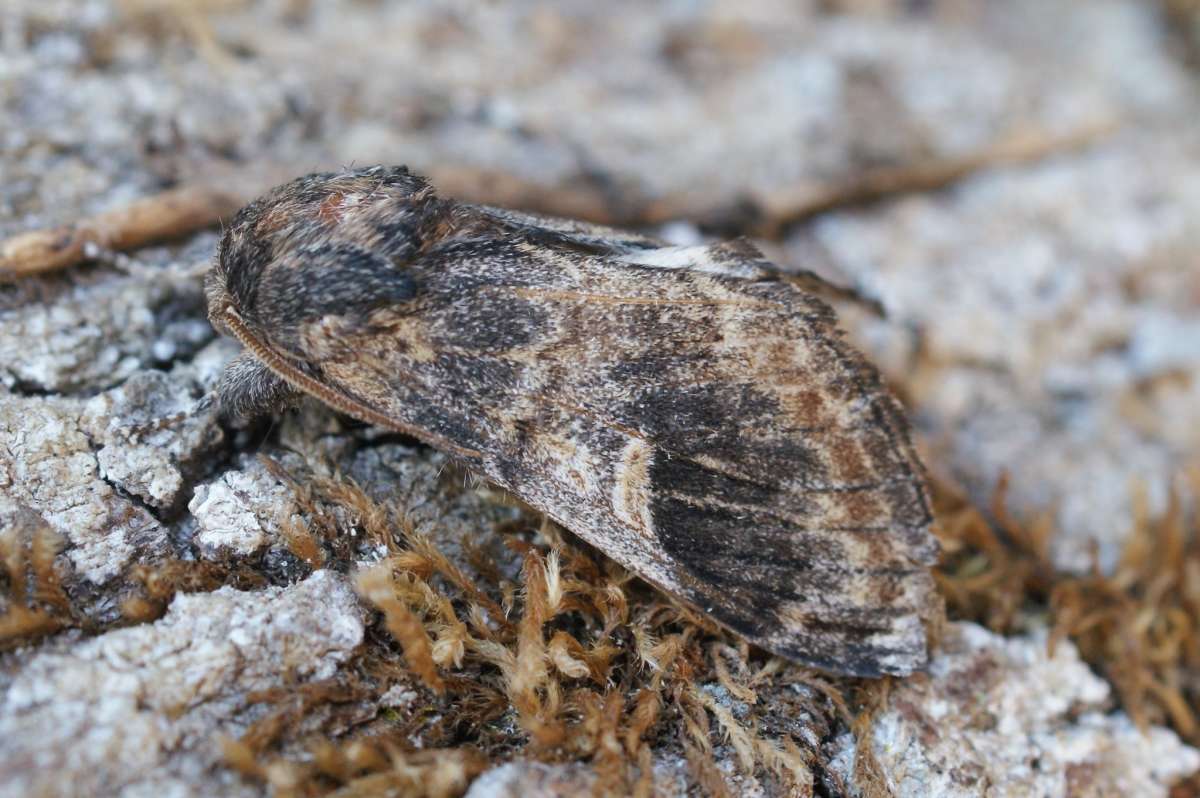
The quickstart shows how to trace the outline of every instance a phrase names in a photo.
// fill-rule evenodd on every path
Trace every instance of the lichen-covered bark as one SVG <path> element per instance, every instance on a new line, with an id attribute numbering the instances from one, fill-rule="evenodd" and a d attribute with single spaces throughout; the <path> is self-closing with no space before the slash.
<path id="1" fill-rule="evenodd" d="M 221 759 L 220 734 L 237 735 L 255 715 L 248 695 L 277 685 L 280 674 L 287 673 L 300 682 L 331 677 L 363 640 L 363 611 L 343 576 L 320 570 L 290 587 L 247 592 L 227 587 L 210 593 L 180 596 L 165 616 L 154 623 L 116 631 L 66 647 L 51 647 L 30 657 L 8 686 L 0 707 L 0 732 L 6 742 L 0 751 L 0 771 L 6 774 L 0 792 L 6 795 L 57 794 L 203 794 L 202 784 L 226 794 L 255 794 L 231 773 L 205 772 Z"/>
<path id="2" fill-rule="evenodd" d="M 1193 772 L 1200 766 L 1200 754 L 1161 729 L 1140 730 L 1126 717 L 1103 712 L 1112 690 L 1080 661 L 1072 646 L 1059 646 L 1049 655 L 1045 633 L 1006 639 L 967 623 L 948 629 L 940 656 L 932 663 L 928 675 L 904 682 L 890 695 L 887 709 L 875 718 L 870 741 L 896 796 L 973 796 L 992 790 L 1005 794 L 1070 795 L 1109 794 L 1150 795 L 1161 789 L 1161 784 Z M 848 775 L 853 769 L 856 741 L 847 734 L 837 740 L 837 768 Z"/>

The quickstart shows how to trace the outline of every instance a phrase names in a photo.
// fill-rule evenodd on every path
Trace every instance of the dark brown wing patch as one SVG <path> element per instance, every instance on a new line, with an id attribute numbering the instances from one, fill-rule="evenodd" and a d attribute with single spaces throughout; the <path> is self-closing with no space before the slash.
<path id="1" fill-rule="evenodd" d="M 631 569 L 763 647 L 811 666 L 860 675 L 908 674 L 926 662 L 925 620 L 937 611 L 929 565 L 936 556 L 928 497 L 902 412 L 871 366 L 839 336 L 831 308 L 781 276 L 747 241 L 681 248 L 608 228 L 438 200 L 423 181 L 401 170 L 371 169 L 302 180 L 250 206 L 227 234 L 208 294 L 213 307 L 231 310 L 253 355 L 293 385 L 373 422 L 412 431 L 460 457 L 469 452 L 472 466 Z M 308 207 L 315 223 L 304 230 L 279 227 L 278 219 Z"/>

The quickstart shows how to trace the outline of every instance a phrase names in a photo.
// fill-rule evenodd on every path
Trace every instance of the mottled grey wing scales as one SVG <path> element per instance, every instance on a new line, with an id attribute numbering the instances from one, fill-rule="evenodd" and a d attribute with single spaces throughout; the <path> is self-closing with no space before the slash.
<path id="1" fill-rule="evenodd" d="M 483 453 L 482 471 L 614 558 L 768 649 L 819 668 L 866 675 L 905 674 L 925 663 L 926 645 L 923 622 L 936 604 L 928 568 L 936 556 L 928 498 L 902 413 L 871 366 L 841 339 L 828 306 L 764 270 L 754 248 L 738 243 L 707 247 L 653 247 L 651 240 L 620 242 L 564 221 L 561 229 L 540 225 L 566 240 L 499 239 L 450 241 L 413 263 L 407 271 L 419 288 L 415 307 L 377 309 L 366 319 L 346 320 L 349 356 L 319 363 L 326 377 L 374 407 Z M 511 225 L 534 227 L 538 217 L 505 214 Z"/>

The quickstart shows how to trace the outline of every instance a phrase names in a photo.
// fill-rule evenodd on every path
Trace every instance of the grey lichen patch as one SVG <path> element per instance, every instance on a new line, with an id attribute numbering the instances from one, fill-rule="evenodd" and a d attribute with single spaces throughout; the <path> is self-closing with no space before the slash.
<path id="1" fill-rule="evenodd" d="M 224 440 L 224 434 L 215 421 L 215 410 L 201 401 L 204 386 L 212 384 L 211 363 L 228 352 L 220 343 L 207 347 L 205 356 L 192 363 L 178 365 L 172 372 L 142 371 L 136 373 L 117 388 L 94 397 L 84 405 L 82 424 L 98 448 L 96 455 L 103 478 L 156 509 L 166 511 L 177 507 L 185 496 L 190 480 L 206 468 L 206 458 L 215 452 Z M 215 350 L 216 358 L 209 356 L 207 350 Z"/>
<path id="2" fill-rule="evenodd" d="M 1087 668 L 1070 642 L 1058 642 L 1052 655 L 1047 652 L 1045 632 L 1021 638 L 1003 638 L 970 623 L 952 624 L 943 639 L 943 651 L 932 661 L 929 673 L 895 685 L 882 712 L 873 719 L 871 743 L 893 793 L 900 798 L 924 796 L 935 798 L 967 798 L 988 790 L 999 794 L 1072 795 L 1072 781 L 1085 774 L 1096 795 L 1166 796 L 1173 781 L 1200 768 L 1200 752 L 1182 744 L 1175 733 L 1160 727 L 1139 731 L 1124 713 L 1105 713 L 1111 687 Z M 848 734 L 838 738 L 835 768 L 848 777 L 854 772 L 855 740 Z"/>
<path id="3" fill-rule="evenodd" d="M 218 734 L 238 734 L 253 717 L 247 716 L 249 693 L 276 685 L 282 672 L 301 683 L 331 677 L 363 640 L 362 609 L 342 576 L 320 570 L 298 585 L 245 593 L 226 587 L 211 593 L 177 596 L 166 616 L 152 624 L 112 631 L 70 647 L 36 654 L 13 680 L 0 704 L 0 764 L 6 795 L 56 793 L 64 787 L 63 773 L 71 773 L 71 790 L 77 794 L 168 794 L 184 796 L 258 792 L 246 789 L 230 772 L 211 769 L 220 758 Z"/>
<path id="4" fill-rule="evenodd" d="M 559 796 L 591 794 L 597 779 L 594 771 L 590 768 L 576 764 L 553 765 L 525 761 L 503 764 L 479 776 L 466 794 L 466 798 L 555 798 Z"/>
<path id="5" fill-rule="evenodd" d="M 52 527 L 65 535 L 70 544 L 67 553 L 76 574 L 98 585 L 118 575 L 135 554 L 163 553 L 166 532 L 156 518 L 140 506 L 123 497 L 102 478 L 93 444 L 81 427 L 82 402 L 67 399 L 0 397 L 0 449 L 6 456 L 0 459 L 0 519 L 12 519 L 19 510 L 31 510 Z"/>
<path id="6" fill-rule="evenodd" d="M 134 558 L 155 559 L 171 553 L 162 516 L 177 511 L 190 492 L 191 485 L 223 443 L 223 432 L 215 425 L 212 412 L 197 401 L 229 352 L 223 344 L 214 343 L 192 361 L 178 364 L 171 372 L 137 371 L 120 385 L 84 401 L 64 396 L 0 396 L 0 487 L 0 518 L 12 518 L 19 509 L 31 511 L 68 539 L 67 555 L 77 576 L 99 585 L 119 574 Z"/>
<path id="7" fill-rule="evenodd" d="M 131 276 L 101 275 L 45 279 L 38 287 L 25 286 L 23 291 L 43 294 L 12 307 L 0 302 L 0 385 L 23 391 L 70 393 L 102 390 L 119 384 L 143 367 L 164 364 L 190 354 L 213 337 L 211 329 L 204 320 L 200 287 L 195 277 L 176 271 L 164 270 Z"/>
<path id="8" fill-rule="evenodd" d="M 187 508 L 197 523 L 194 541 L 203 557 L 215 559 L 231 555 L 249 556 L 273 544 L 278 544 L 283 526 L 296 516 L 298 512 L 291 489 L 270 472 L 262 462 L 252 458 L 244 458 L 240 467 L 228 470 L 212 481 L 198 486 Z"/>

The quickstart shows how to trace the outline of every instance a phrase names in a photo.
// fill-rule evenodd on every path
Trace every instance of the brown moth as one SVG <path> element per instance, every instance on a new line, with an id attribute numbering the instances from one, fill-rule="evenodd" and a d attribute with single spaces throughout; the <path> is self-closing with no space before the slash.
<path id="1" fill-rule="evenodd" d="M 243 208 L 226 231 L 206 287 L 211 320 L 247 347 L 226 369 L 215 398 L 223 415 L 236 418 L 268 413 L 307 393 L 350 416 L 420 438 L 520 498 L 641 576 L 766 649 L 809 666 L 853 675 L 909 674 L 927 661 L 925 624 L 937 607 L 929 569 L 937 553 L 927 492 L 903 413 L 873 367 L 841 337 L 831 308 L 787 278 L 745 241 L 681 247 L 613 229 L 438 198 L 427 181 L 401 167 L 374 167 L 299 178 Z"/>

